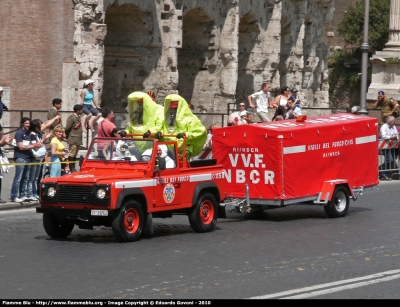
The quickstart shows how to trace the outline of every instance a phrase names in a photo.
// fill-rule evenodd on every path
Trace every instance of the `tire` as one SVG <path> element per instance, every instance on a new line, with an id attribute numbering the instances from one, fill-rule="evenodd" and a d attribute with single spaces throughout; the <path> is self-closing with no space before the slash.
<path id="1" fill-rule="evenodd" d="M 72 231 L 74 227 L 74 224 L 68 221 L 64 220 L 58 220 L 57 216 L 52 213 L 44 213 L 43 216 L 43 225 L 46 232 L 50 237 L 55 238 L 64 238 L 71 234 Z"/>
<path id="2" fill-rule="evenodd" d="M 138 240 L 144 228 L 145 221 L 142 207 L 137 201 L 131 200 L 123 205 L 118 214 L 114 219 L 112 223 L 112 228 L 114 235 L 119 241 L 124 242 L 132 242 Z"/>
<path id="3" fill-rule="evenodd" d="M 192 207 L 189 216 L 189 222 L 193 230 L 200 233 L 209 232 L 213 230 L 216 224 L 218 215 L 218 204 L 215 198 L 211 193 L 206 192 L 201 194 L 198 200 L 196 205 Z"/>
<path id="4" fill-rule="evenodd" d="M 343 186 L 339 186 L 337 187 L 336 187 L 331 201 L 329 201 L 327 205 L 324 208 L 327 215 L 332 218 L 343 217 L 346 215 L 349 208 L 349 194 L 348 190 L 344 187 Z"/>

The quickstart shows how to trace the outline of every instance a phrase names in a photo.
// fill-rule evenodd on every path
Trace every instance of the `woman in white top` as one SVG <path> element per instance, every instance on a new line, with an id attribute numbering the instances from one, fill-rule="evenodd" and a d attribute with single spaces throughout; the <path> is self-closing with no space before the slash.
<path id="1" fill-rule="evenodd" d="M 271 106 L 276 109 L 275 114 L 272 120 L 274 120 L 276 116 L 281 115 L 282 115 L 284 118 L 287 111 L 287 107 L 288 101 L 290 95 L 290 91 L 289 87 L 285 86 L 284 85 L 281 89 L 281 94 L 275 97 L 274 101 Z"/>

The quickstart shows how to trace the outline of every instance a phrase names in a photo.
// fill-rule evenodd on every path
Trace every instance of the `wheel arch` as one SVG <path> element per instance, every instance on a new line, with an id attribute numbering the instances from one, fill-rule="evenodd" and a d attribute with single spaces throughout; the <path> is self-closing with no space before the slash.
<path id="1" fill-rule="evenodd" d="M 214 196 L 219 203 L 220 201 L 220 194 L 219 190 L 217 186 L 214 182 L 204 182 L 200 183 L 195 187 L 192 199 L 192 207 L 196 205 L 198 199 L 200 194 L 205 191 L 209 192 L 214 195 Z"/>
<path id="2" fill-rule="evenodd" d="M 127 199 L 136 200 L 142 207 L 144 212 L 148 212 L 148 208 L 146 196 L 142 190 L 138 188 L 131 188 L 121 191 L 121 192 L 118 196 L 116 207 L 116 209 L 119 209 Z"/>

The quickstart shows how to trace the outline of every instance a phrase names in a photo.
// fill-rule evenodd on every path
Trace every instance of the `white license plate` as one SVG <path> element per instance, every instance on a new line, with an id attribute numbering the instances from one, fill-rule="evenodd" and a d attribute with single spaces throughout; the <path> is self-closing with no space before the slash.
<path id="1" fill-rule="evenodd" d="M 91 215 L 94 216 L 108 216 L 108 210 L 91 210 Z"/>

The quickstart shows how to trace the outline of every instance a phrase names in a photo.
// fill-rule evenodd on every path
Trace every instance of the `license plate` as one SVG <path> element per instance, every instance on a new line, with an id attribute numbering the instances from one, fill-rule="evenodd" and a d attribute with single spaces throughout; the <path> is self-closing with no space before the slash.
<path id="1" fill-rule="evenodd" d="M 94 216 L 108 216 L 108 210 L 91 210 L 91 215 Z"/>

